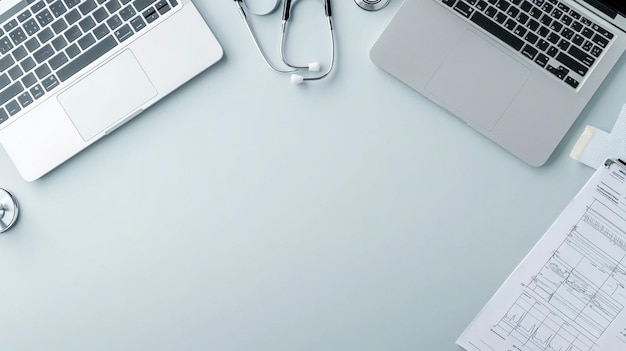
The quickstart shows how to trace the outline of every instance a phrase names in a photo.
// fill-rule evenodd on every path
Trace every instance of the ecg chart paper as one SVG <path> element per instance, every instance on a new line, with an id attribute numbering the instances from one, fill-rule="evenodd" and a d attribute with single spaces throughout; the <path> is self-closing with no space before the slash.
<path id="1" fill-rule="evenodd" d="M 626 166 L 619 162 L 610 160 L 599 168 L 530 252 L 507 279 L 459 338 L 457 344 L 469 351 L 626 351 L 626 237 Z"/>

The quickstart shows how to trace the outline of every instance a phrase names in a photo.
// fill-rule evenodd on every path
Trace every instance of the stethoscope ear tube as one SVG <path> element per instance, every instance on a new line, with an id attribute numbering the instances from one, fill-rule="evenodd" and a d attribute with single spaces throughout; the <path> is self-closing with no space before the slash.
<path id="1" fill-rule="evenodd" d="M 291 4 L 291 0 L 285 0 L 284 2 L 282 20 L 284 21 L 288 21 L 290 16 Z"/>

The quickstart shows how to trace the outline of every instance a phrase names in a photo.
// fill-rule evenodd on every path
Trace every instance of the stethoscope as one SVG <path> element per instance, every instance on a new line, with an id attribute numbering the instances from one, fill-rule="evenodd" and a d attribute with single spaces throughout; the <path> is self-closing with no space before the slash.
<path id="1" fill-rule="evenodd" d="M 4 189 L 0 188 L 0 234 L 8 230 L 16 223 L 18 215 L 19 209 L 18 203 L 16 198 L 8 191 Z"/>
<path id="2" fill-rule="evenodd" d="M 368 11 L 376 11 L 381 9 L 385 7 L 389 2 L 389 0 L 354 0 L 357 5 L 362 8 Z"/>
<path id="3" fill-rule="evenodd" d="M 329 67 L 325 72 L 315 76 L 305 76 L 303 72 L 318 72 L 321 68 L 320 62 L 313 62 L 307 65 L 299 65 L 291 63 L 286 57 L 285 50 L 285 41 L 287 29 L 287 24 L 289 21 L 291 9 L 291 0 L 283 0 L 283 9 L 280 48 L 280 53 L 283 64 L 288 68 L 280 68 L 275 65 L 268 59 L 260 45 L 256 36 L 250 25 L 243 7 L 245 6 L 251 14 L 262 16 L 268 15 L 275 12 L 278 7 L 281 0 L 277 0 L 272 8 L 264 12 L 254 12 L 246 5 L 244 0 L 234 0 L 237 5 L 242 18 L 249 32 L 258 51 L 266 65 L 271 69 L 280 73 L 291 73 L 291 82 L 294 84 L 300 84 L 306 81 L 313 81 L 320 80 L 328 76 L 331 72 L 333 68 L 335 59 L 335 42 L 331 11 L 330 0 L 324 0 L 325 10 L 330 36 L 331 54 Z"/>

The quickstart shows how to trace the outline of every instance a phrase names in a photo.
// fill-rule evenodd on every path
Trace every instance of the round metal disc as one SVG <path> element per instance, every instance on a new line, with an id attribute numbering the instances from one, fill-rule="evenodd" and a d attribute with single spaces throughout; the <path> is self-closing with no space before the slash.
<path id="1" fill-rule="evenodd" d="M 4 189 L 0 188 L 0 233 L 5 232 L 13 226 L 17 220 L 18 214 L 18 204 L 16 199 L 11 193 Z"/>
<path id="2" fill-rule="evenodd" d="M 389 2 L 389 0 L 355 0 L 355 3 L 362 8 L 369 11 L 374 11 L 379 10 L 385 7 Z"/>

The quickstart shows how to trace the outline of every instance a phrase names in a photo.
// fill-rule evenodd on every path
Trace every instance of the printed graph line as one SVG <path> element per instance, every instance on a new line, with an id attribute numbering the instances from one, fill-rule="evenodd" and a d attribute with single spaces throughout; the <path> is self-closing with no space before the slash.
<path id="1" fill-rule="evenodd" d="M 518 349 L 524 351 L 596 351 L 598 341 L 624 309 L 626 304 L 626 233 L 619 228 L 626 228 L 626 220 L 599 201 L 594 200 L 541 268 L 524 287 L 524 291 L 501 319 L 492 327 L 492 332 L 503 338 L 512 339 Z"/>
<path id="2" fill-rule="evenodd" d="M 493 333 L 506 335 L 518 342 L 517 346 L 520 350 L 537 351 L 593 351 L 596 344 L 564 319 L 552 312 L 548 306 L 525 292 L 516 301 L 501 320 L 494 326 Z"/>
<path id="3" fill-rule="evenodd" d="M 527 287 L 546 302 L 596 339 L 600 337 L 623 310 L 626 302 L 626 267 L 624 263 L 626 256 L 626 235 L 613 221 L 625 221 L 616 214 L 610 218 L 600 215 L 600 211 L 611 213 L 601 202 L 594 201 L 587 209 L 580 219 L 540 271 L 533 276 Z"/>

